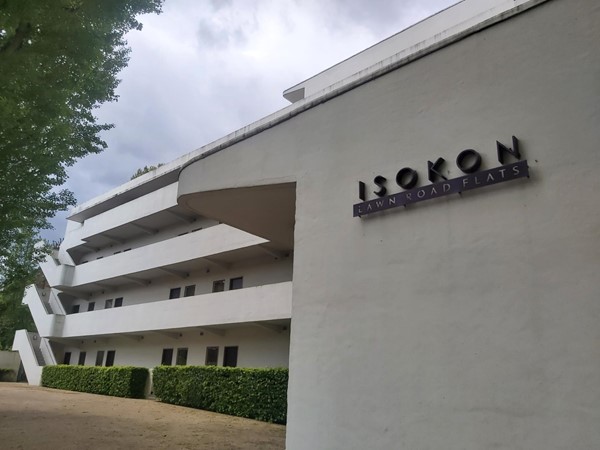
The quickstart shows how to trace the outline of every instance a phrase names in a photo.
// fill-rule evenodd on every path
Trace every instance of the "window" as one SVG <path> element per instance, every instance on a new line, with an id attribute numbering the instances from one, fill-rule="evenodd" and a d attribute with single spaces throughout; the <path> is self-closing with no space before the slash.
<path id="1" fill-rule="evenodd" d="M 174 288 L 170 289 L 169 298 L 170 299 L 175 299 L 180 297 L 181 295 L 181 289 L 179 286 L 178 288 Z"/>
<path id="2" fill-rule="evenodd" d="M 73 304 L 71 313 L 74 314 L 79 313 L 80 309 L 80 305 L 74 305 Z"/>
<path id="3" fill-rule="evenodd" d="M 108 299 L 106 300 L 105 301 L 105 309 L 107 309 L 112 308 L 113 304 L 113 299 Z"/>
<path id="4" fill-rule="evenodd" d="M 228 347 L 224 347 L 224 353 L 223 366 L 230 367 L 236 367 L 237 365 L 238 347 L 236 346 L 232 346 Z"/>
<path id="5" fill-rule="evenodd" d="M 118 297 L 120 298 L 115 298 L 114 307 L 121 307 L 123 304 L 123 297 Z"/>
<path id="6" fill-rule="evenodd" d="M 178 348 L 177 351 L 176 361 L 176 365 L 186 365 L 187 363 L 188 348 Z"/>
<path id="7" fill-rule="evenodd" d="M 225 280 L 218 280 L 213 282 L 213 287 L 212 292 L 223 292 L 225 289 Z"/>
<path id="8" fill-rule="evenodd" d="M 97 354 L 95 364 L 95 366 L 102 366 L 102 365 L 104 358 L 104 351 L 98 351 Z"/>
<path id="9" fill-rule="evenodd" d="M 215 366 L 219 363 L 218 362 L 219 347 L 206 347 L 206 352 L 205 365 L 209 366 L 210 365 Z"/>
<path id="10" fill-rule="evenodd" d="M 103 259 L 103 256 L 100 256 L 95 259 L 97 260 Z"/>
<path id="11" fill-rule="evenodd" d="M 94 311 L 95 307 L 95 302 L 89 302 L 88 305 L 87 311 Z"/>
<path id="12" fill-rule="evenodd" d="M 78 361 L 78 365 L 85 365 L 86 356 L 86 352 L 85 351 L 81 351 L 83 352 L 80 352 Z"/>
<path id="13" fill-rule="evenodd" d="M 113 366 L 114 364 L 115 355 L 116 351 L 114 350 L 112 350 L 107 352 L 106 360 L 105 365 L 107 367 Z"/>
<path id="14" fill-rule="evenodd" d="M 114 255 L 122 253 L 120 252 L 122 251 L 118 251 L 114 252 Z"/>
<path id="15" fill-rule="evenodd" d="M 124 249 L 123 252 L 127 252 L 132 250 L 132 248 L 126 248 L 128 249 Z"/>
<path id="16" fill-rule="evenodd" d="M 162 354 L 161 365 L 172 365 L 173 352 L 173 348 L 164 348 Z"/>
<path id="17" fill-rule="evenodd" d="M 238 278 L 234 278 L 230 279 L 229 288 L 229 290 L 233 290 L 240 289 L 243 287 L 243 277 L 236 277 Z"/>
<path id="18" fill-rule="evenodd" d="M 186 286 L 184 290 L 184 297 L 194 296 L 195 294 L 195 285 L 189 285 L 191 286 Z"/>
<path id="19" fill-rule="evenodd" d="M 70 364 L 71 354 L 71 352 L 65 352 L 64 355 L 63 360 L 63 364 L 67 365 Z"/>

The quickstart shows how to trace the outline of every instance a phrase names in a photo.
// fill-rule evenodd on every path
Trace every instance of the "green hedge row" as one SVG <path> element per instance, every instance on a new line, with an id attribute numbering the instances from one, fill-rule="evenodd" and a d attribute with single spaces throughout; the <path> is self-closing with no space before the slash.
<path id="1" fill-rule="evenodd" d="M 121 366 L 105 367 L 61 365 L 45 366 L 42 372 L 42 386 L 53 388 L 76 391 L 120 397 L 135 398 L 144 398 L 145 387 L 148 376 L 148 368 Z"/>
<path id="2" fill-rule="evenodd" d="M 287 411 L 287 396 L 288 370 L 283 368 L 273 369 L 259 369 L 206 366 L 159 366 L 153 370 L 153 392 L 159 400 L 164 402 L 269 422 L 285 424 Z"/>

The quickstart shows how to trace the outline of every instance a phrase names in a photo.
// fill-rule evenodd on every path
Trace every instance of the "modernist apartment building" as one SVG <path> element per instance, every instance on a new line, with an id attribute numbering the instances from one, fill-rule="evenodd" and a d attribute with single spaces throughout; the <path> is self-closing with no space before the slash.
<path id="1" fill-rule="evenodd" d="M 46 363 L 155 365 L 170 363 L 289 367 L 287 450 L 344 449 L 600 449 L 600 181 L 600 26 L 600 4 L 594 0 L 466 0 L 285 91 L 290 106 L 74 209 L 61 250 L 42 266 L 49 287 L 28 289 L 26 298 L 38 326 L 38 340 L 21 331 L 14 339 L 32 381 L 36 343 Z"/>

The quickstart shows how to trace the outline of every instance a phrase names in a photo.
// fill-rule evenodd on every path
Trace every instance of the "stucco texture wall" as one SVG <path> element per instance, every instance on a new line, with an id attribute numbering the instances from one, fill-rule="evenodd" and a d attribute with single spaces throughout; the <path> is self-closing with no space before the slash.
<path id="1" fill-rule="evenodd" d="M 284 177 L 297 180 L 293 299 L 287 449 L 311 449 L 587 449 L 600 447 L 600 326 L 598 264 L 600 260 L 599 159 L 597 146 L 600 139 L 600 5 L 591 0 L 551 0 L 522 14 L 488 28 L 310 110 L 286 122 L 184 169 L 179 190 L 194 173 L 207 176 L 195 188 L 211 190 L 211 173 L 222 174 L 225 167 L 236 185 L 266 183 Z M 498 166 L 495 140 L 509 144 L 512 134 L 520 138 L 522 155 L 529 161 L 531 178 L 509 182 L 360 219 L 352 217 L 352 205 L 358 202 L 358 179 L 369 183 L 378 173 L 388 178 L 391 191 L 396 171 L 407 165 L 416 169 L 427 185 L 427 160 L 445 157 L 448 178 L 463 175 L 453 163 L 459 151 L 471 148 L 483 154 L 483 169 Z M 222 188 L 223 177 L 215 174 L 215 189 Z"/>

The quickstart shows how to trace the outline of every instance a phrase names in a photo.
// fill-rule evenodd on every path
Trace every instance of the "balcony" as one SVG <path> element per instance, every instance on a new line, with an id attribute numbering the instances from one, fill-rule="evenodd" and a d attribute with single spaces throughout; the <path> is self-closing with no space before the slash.
<path id="1" fill-rule="evenodd" d="M 173 184 L 135 199 L 131 200 L 125 204 L 113 208 L 87 219 L 84 224 L 78 228 L 76 226 L 71 232 L 74 239 L 80 239 L 85 241 L 92 236 L 117 228 L 155 214 L 173 207 L 177 205 L 176 201 L 177 183 Z"/>
<path id="2" fill-rule="evenodd" d="M 69 315 L 65 316 L 62 330 L 51 337 L 58 338 L 78 338 L 104 335 L 130 333 L 142 333 L 147 331 L 176 330 L 194 327 L 215 326 L 287 319 L 291 317 L 292 281 L 281 283 L 161 301 Z"/>
<path id="3" fill-rule="evenodd" d="M 64 290 L 76 288 L 82 290 L 90 290 L 93 284 L 113 287 L 131 282 L 146 283 L 159 276 L 164 275 L 161 271 L 182 273 L 197 269 L 198 262 L 205 258 L 234 253 L 242 254 L 250 248 L 266 243 L 266 240 L 226 225 L 217 225 L 206 229 L 151 244 L 76 266 L 53 266 L 49 262 L 41 268 L 52 286 Z"/>

